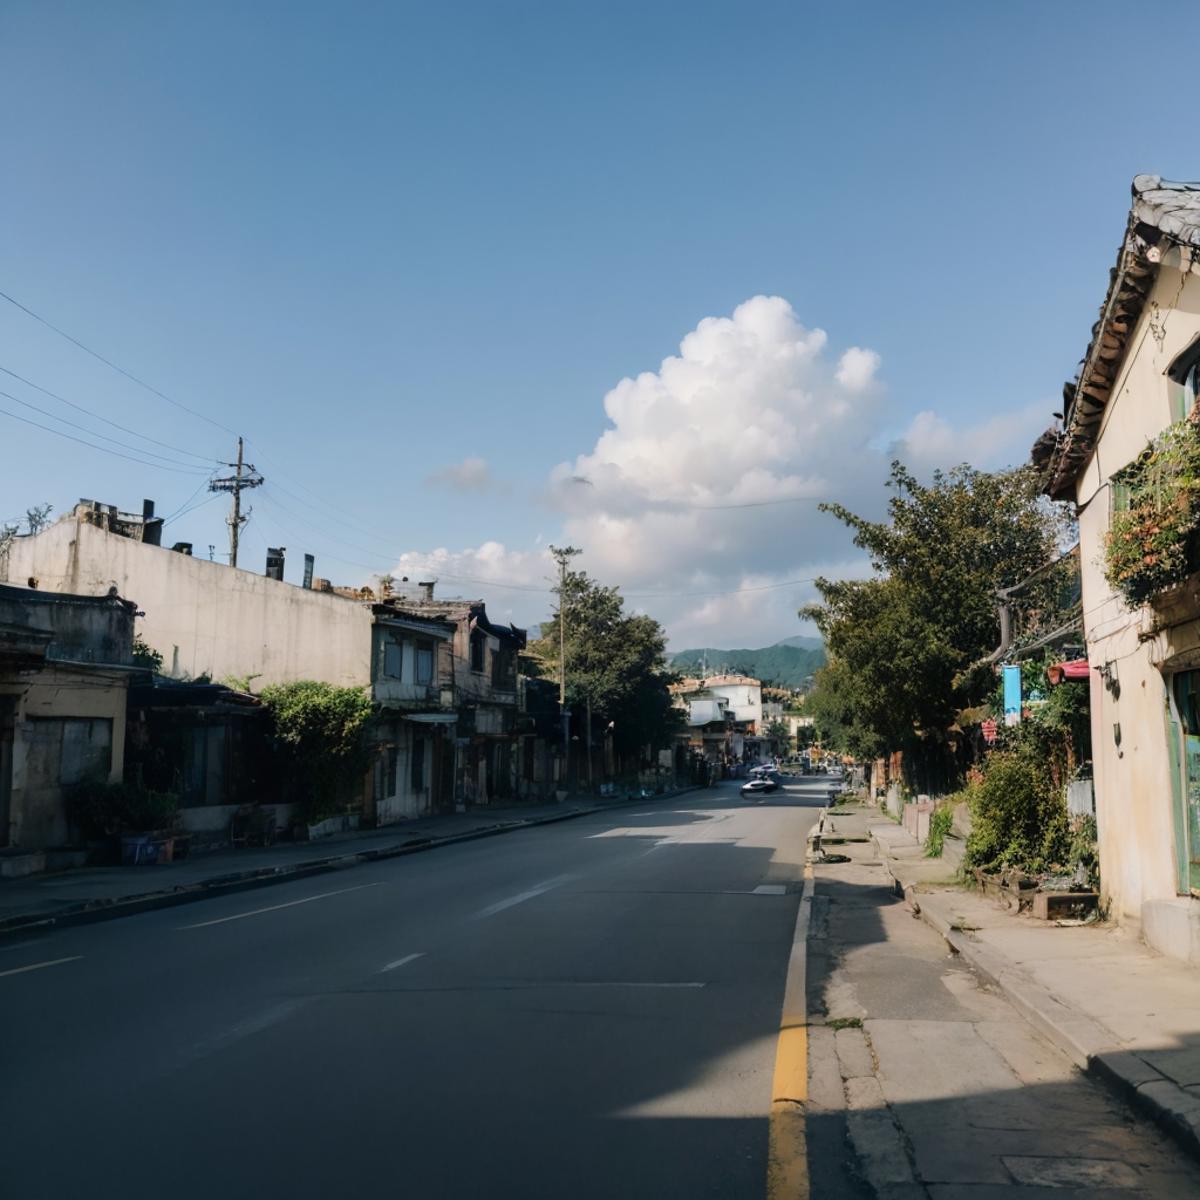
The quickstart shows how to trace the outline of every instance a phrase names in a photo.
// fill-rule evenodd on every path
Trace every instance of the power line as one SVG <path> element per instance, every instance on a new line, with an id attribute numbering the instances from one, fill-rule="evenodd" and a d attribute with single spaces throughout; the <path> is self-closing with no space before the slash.
<path id="1" fill-rule="evenodd" d="M 0 408 L 0 414 L 46 431 L 66 439 L 138 464 L 176 473 L 192 474 L 197 473 L 189 468 L 175 467 L 152 462 L 100 446 L 38 422 Z M 8 396 L 8 394 L 0 391 L 0 395 Z"/>
<path id="2" fill-rule="evenodd" d="M 0 365 L 0 371 L 38 391 L 70 407 L 102 421 L 126 433 L 175 452 L 211 464 L 218 460 L 158 440 L 138 431 L 125 426 L 105 416 L 68 399 L 22 376 L 8 368 Z"/>
<path id="3" fill-rule="evenodd" d="M 86 434 L 148 458 L 158 459 L 173 464 L 177 468 L 193 472 L 199 470 L 196 466 L 138 447 L 100 433 L 59 416 L 8 392 L 0 390 L 1 395 L 31 410 Z M 105 447 L 95 447 L 101 450 Z M 157 465 L 152 463 L 146 465 Z"/>
<path id="4" fill-rule="evenodd" d="M 0 291 L 0 297 L 8 302 L 94 358 L 117 372 L 144 389 L 170 404 L 235 436 L 236 432 L 213 418 L 188 406 L 166 394 L 106 357 L 97 352 L 5 292 Z"/>

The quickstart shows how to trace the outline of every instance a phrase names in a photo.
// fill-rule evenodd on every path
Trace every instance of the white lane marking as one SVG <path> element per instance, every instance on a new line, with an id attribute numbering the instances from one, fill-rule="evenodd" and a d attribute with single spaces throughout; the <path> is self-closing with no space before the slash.
<path id="1" fill-rule="evenodd" d="M 16 975 L 81 959 L 84 956 L 71 956 L 53 960 L 49 960 L 16 968 L 0 971 L 0 977 Z"/>
<path id="2" fill-rule="evenodd" d="M 572 875 L 560 875 L 535 886 L 528 890 L 499 901 L 480 910 L 475 915 L 476 919 L 487 918 L 516 905 L 538 896 L 572 879 Z"/>
<path id="3" fill-rule="evenodd" d="M 389 972 L 405 965 L 410 962 L 423 956 L 425 952 L 417 952 L 393 961 L 387 964 L 381 969 L 379 973 L 384 973 Z"/>
<path id="4" fill-rule="evenodd" d="M 178 928 L 185 930 L 202 928 L 238 920 L 265 913 L 276 911 L 351 892 L 384 885 L 382 881 L 318 894 L 282 904 L 270 906 L 233 915 L 192 924 Z"/>
<path id="5" fill-rule="evenodd" d="M 706 983 L 694 981 L 677 982 L 633 981 L 566 981 L 544 985 L 550 987 L 609 988 L 678 989 L 697 989 L 706 987 Z"/>
<path id="6" fill-rule="evenodd" d="M 751 894 L 760 895 L 785 895 L 787 891 L 786 885 L 772 884 L 764 884 L 756 887 Z"/>
<path id="7" fill-rule="evenodd" d="M 198 1043 L 182 1055 L 184 1061 L 195 1061 L 222 1050 L 244 1039 L 259 1033 L 282 1021 L 312 1002 L 313 997 L 298 997 L 285 1000 L 262 1012 L 235 1024 L 217 1035 Z"/>

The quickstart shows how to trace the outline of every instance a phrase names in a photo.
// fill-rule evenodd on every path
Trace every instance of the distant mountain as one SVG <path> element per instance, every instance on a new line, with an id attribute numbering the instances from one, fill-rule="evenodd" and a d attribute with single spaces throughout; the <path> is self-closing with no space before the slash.
<path id="1" fill-rule="evenodd" d="M 780 640 L 775 646 L 787 646 L 813 650 L 823 650 L 823 641 L 818 637 L 798 635 Z"/>
<path id="2" fill-rule="evenodd" d="M 824 647 L 819 638 L 798 636 L 789 638 L 767 647 L 756 649 L 725 649 L 705 648 L 684 650 L 671 655 L 671 664 L 674 670 L 684 675 L 699 675 L 702 671 L 702 661 L 707 663 L 707 674 L 728 673 L 745 674 L 784 688 L 798 687 L 826 662 Z"/>

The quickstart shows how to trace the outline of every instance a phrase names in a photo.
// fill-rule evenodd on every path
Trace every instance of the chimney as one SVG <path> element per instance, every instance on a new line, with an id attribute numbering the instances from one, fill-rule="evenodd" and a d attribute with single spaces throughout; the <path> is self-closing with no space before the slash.
<path id="1" fill-rule="evenodd" d="M 313 578 L 315 562 L 314 554 L 304 554 L 304 570 L 302 586 L 305 589 L 311 590 L 313 586 Z"/>
<path id="2" fill-rule="evenodd" d="M 435 581 L 419 581 L 418 586 L 420 600 L 424 602 L 432 602 L 434 598 L 434 593 Z"/>
<path id="3" fill-rule="evenodd" d="M 144 499 L 142 509 L 142 539 L 143 543 L 160 547 L 164 521 L 155 517 L 155 502 L 151 499 Z"/>
<path id="4" fill-rule="evenodd" d="M 267 551 L 265 577 L 283 582 L 285 561 L 284 555 L 286 548 L 282 547 L 274 548 L 268 547 Z"/>

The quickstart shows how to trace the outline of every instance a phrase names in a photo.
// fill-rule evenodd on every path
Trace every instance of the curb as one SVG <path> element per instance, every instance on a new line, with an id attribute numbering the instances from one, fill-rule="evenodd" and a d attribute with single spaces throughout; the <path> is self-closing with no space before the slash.
<path id="1" fill-rule="evenodd" d="M 58 912 L 0 917 L 0 939 L 15 934 L 94 923 L 197 902 L 210 898 L 246 891 L 453 845 L 619 809 L 681 796 L 700 789 L 692 786 L 666 796 L 641 797 L 529 819 L 524 818 L 439 837 L 416 837 L 399 844 L 330 856 L 284 866 L 261 868 L 214 877 L 194 884 L 122 898 L 84 901 Z"/>
<path id="2" fill-rule="evenodd" d="M 942 936 L 951 949 L 1004 994 L 1023 1017 L 1088 1075 L 1098 1079 L 1167 1132 L 1189 1155 L 1200 1160 L 1200 1096 L 1192 1095 L 1132 1051 L 1119 1049 L 1120 1039 L 1104 1025 L 1074 1011 L 1005 956 L 972 940 L 965 931 L 957 929 L 929 906 L 916 901 L 916 915 Z M 891 860 L 880 846 L 880 855 L 899 890 L 906 898 L 915 899 L 914 885 L 904 886 L 892 870 Z"/>

